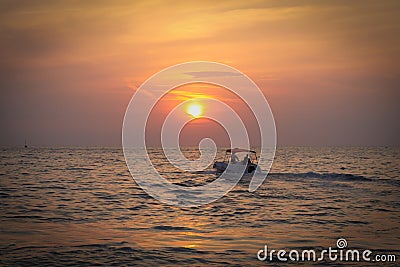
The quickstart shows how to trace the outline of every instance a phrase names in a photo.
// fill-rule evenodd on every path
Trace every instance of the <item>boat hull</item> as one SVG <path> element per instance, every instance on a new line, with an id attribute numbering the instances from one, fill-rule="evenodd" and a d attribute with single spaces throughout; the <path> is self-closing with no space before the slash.
<path id="1" fill-rule="evenodd" d="M 216 169 L 217 173 L 221 173 L 225 171 L 228 167 L 228 163 L 224 162 L 218 162 L 218 161 L 214 163 L 213 168 Z M 237 173 L 242 172 L 243 168 L 243 165 L 239 163 L 237 164 L 233 164 L 229 165 L 229 167 L 228 171 L 231 172 Z M 244 174 L 251 174 L 255 172 L 258 169 L 256 164 L 249 164 L 246 168 L 246 170 Z"/>

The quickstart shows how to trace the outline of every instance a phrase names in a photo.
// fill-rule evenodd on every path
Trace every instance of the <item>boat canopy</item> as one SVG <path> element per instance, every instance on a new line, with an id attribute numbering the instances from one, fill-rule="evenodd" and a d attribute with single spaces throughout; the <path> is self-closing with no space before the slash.
<path id="1" fill-rule="evenodd" d="M 237 148 L 233 148 L 235 149 L 228 149 L 227 148 L 226 153 L 230 153 L 234 154 L 240 152 L 248 152 L 256 154 L 256 151 L 252 150 L 243 149 Z"/>

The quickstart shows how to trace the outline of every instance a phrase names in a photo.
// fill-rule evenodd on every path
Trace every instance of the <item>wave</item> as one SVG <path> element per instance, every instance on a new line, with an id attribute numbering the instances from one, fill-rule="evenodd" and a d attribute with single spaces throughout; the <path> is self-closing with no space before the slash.
<path id="1" fill-rule="evenodd" d="M 78 171 L 91 171 L 95 170 L 94 168 L 78 167 L 69 167 L 65 168 L 65 170 Z"/>
<path id="2" fill-rule="evenodd" d="M 366 177 L 365 176 L 346 173 L 322 173 L 314 172 L 310 171 L 310 172 L 299 173 L 283 172 L 278 172 L 274 173 L 272 172 L 268 173 L 268 177 L 272 177 L 295 178 L 302 178 L 323 179 L 335 181 L 372 181 L 375 179 Z M 211 174 L 215 175 L 217 173 L 213 170 L 207 170 L 201 171 L 192 172 L 192 174 Z M 250 177 L 251 179 L 251 175 L 244 175 L 242 180 Z M 186 181 L 178 185 L 188 186 Z M 183 174 L 186 172 L 173 172 L 174 174 L 177 173 Z"/>
<path id="3" fill-rule="evenodd" d="M 158 225 L 160 226 L 155 226 L 151 228 L 157 230 L 176 231 L 194 231 L 194 229 L 186 227 L 176 226 L 162 225 Z"/>
<path id="4" fill-rule="evenodd" d="M 349 181 L 372 181 L 372 179 L 364 176 L 344 173 L 321 173 L 311 172 L 307 172 L 305 173 L 269 173 L 269 176 L 279 176 L 279 177 L 283 176 L 289 178 L 305 178 L 324 179 L 330 180 Z"/>

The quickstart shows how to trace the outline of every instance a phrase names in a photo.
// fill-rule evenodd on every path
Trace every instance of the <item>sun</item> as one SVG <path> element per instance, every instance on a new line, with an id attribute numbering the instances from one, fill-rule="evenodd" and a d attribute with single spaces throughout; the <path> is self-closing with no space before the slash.
<path id="1" fill-rule="evenodd" d="M 187 111 L 188 114 L 196 118 L 200 117 L 202 115 L 203 111 L 203 109 L 201 105 L 197 104 L 192 104 L 188 106 Z"/>

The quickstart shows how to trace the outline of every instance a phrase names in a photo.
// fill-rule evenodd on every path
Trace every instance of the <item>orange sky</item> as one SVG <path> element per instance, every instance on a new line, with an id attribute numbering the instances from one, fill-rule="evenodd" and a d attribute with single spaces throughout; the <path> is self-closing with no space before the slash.
<path id="1" fill-rule="evenodd" d="M 219 110 L 210 110 L 204 103 L 203 98 L 211 98 L 220 100 L 227 104 L 237 113 L 244 123 L 248 132 L 250 143 L 254 146 L 261 146 L 260 133 L 256 119 L 249 107 L 236 95 L 227 89 L 215 85 L 205 84 L 191 84 L 178 87 L 166 94 L 155 106 L 150 114 L 146 128 L 147 132 L 146 139 L 148 145 L 155 146 L 161 144 L 161 129 L 168 114 L 178 105 L 184 101 L 194 99 L 193 102 L 202 107 L 204 115 L 215 118 L 219 115 L 223 116 Z M 217 122 L 202 118 L 200 116 L 197 120 L 193 120 L 183 128 L 180 140 L 181 145 L 188 146 L 199 143 L 203 138 L 207 137 L 212 138 L 217 145 L 228 147 L 230 143 L 228 133 Z M 182 116 L 193 117 L 184 110 Z M 187 106 L 193 105 L 190 101 Z"/>
<path id="2" fill-rule="evenodd" d="M 25 138 L 33 145 L 96 145 L 117 146 L 121 145 L 121 128 L 125 109 L 136 88 L 151 75 L 166 67 L 186 61 L 207 60 L 228 64 L 247 74 L 263 91 L 275 115 L 278 145 L 398 145 L 400 133 L 399 123 L 400 49 L 400 5 L 398 1 L 228 1 L 215 2 L 211 1 L 97 1 L 93 2 L 55 1 L 2 1 L 0 11 L 0 105 L 1 145 L 20 145 Z"/>

